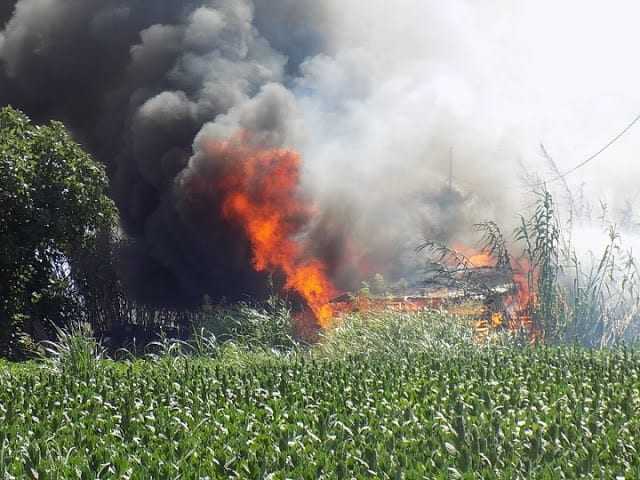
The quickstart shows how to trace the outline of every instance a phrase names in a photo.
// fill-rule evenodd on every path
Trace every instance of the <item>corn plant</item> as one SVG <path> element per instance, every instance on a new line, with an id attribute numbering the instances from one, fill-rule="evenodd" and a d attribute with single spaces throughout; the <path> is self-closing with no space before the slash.
<path id="1" fill-rule="evenodd" d="M 131 479 L 170 478 L 193 479 L 349 479 L 353 478 L 516 479 L 638 478 L 640 474 L 640 398 L 637 391 L 640 374 L 640 353 L 630 349 L 596 350 L 562 347 L 528 348 L 476 347 L 469 343 L 457 348 L 410 348 L 335 356 L 259 356 L 242 364 L 229 363 L 225 359 L 186 358 L 174 363 L 143 360 L 123 363 L 103 362 L 86 378 L 29 365 L 0 366 L 0 479 L 65 479 L 70 478 Z"/>

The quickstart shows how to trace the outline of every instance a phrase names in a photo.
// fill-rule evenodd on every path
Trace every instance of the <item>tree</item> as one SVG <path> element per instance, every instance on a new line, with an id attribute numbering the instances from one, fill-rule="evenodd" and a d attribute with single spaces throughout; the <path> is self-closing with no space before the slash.
<path id="1" fill-rule="evenodd" d="M 117 217 L 115 207 L 108 195 L 108 180 L 104 167 L 96 162 L 74 141 L 61 123 L 53 122 L 44 126 L 34 126 L 24 114 L 7 107 L 0 110 L 0 233 L 0 355 L 15 356 L 19 351 L 19 340 L 25 329 L 44 324 L 48 321 L 61 321 L 75 314 L 77 305 L 72 295 L 71 260 L 81 252 L 91 248 L 99 232 L 112 229 Z"/>

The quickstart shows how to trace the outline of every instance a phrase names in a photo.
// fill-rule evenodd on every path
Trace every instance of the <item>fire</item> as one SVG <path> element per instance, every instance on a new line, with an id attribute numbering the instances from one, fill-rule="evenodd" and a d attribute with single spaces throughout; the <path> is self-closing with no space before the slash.
<path id="1" fill-rule="evenodd" d="M 529 278 L 533 271 L 526 260 L 517 261 L 517 264 L 514 269 L 513 278 L 514 283 L 517 285 L 517 304 L 530 307 L 534 305 L 536 300 L 534 292 L 531 289 L 531 283 L 536 279 L 533 277 Z"/>
<path id="2" fill-rule="evenodd" d="M 313 313 L 319 325 L 324 328 L 330 325 L 334 313 L 330 301 L 335 295 L 335 289 L 327 275 L 325 266 L 321 260 L 307 256 L 299 237 L 301 229 L 313 214 L 313 206 L 300 196 L 299 187 L 301 160 L 296 152 L 284 149 L 260 149 L 247 146 L 245 142 L 233 141 L 213 142 L 207 146 L 209 154 L 226 161 L 222 178 L 217 186 L 222 195 L 222 213 L 226 220 L 241 227 L 251 244 L 253 267 L 259 272 L 278 272 L 284 275 L 285 289 L 299 294 Z"/>
<path id="3" fill-rule="evenodd" d="M 472 248 L 466 246 L 460 243 L 453 243 L 453 249 L 457 252 L 463 254 L 471 263 L 475 267 L 491 267 L 495 265 L 495 260 L 488 253 L 481 251 L 476 250 Z"/>
<path id="4" fill-rule="evenodd" d="M 510 309 L 513 313 L 509 327 L 513 330 L 523 330 L 527 332 L 532 343 L 536 343 L 539 338 L 541 332 L 536 331 L 532 315 L 536 305 L 537 299 L 532 286 L 535 281 L 535 271 L 531 267 L 528 261 L 523 259 L 516 262 L 513 273 L 513 281 L 516 286 L 516 293 L 506 300 L 506 307 Z"/>
<path id="5" fill-rule="evenodd" d="M 284 290 L 296 292 L 312 312 L 318 326 L 325 328 L 330 327 L 335 316 L 352 308 L 363 311 L 391 308 L 404 311 L 412 311 L 427 308 L 439 308 L 432 301 L 441 299 L 406 298 L 400 299 L 370 299 L 359 301 L 357 306 L 346 306 L 332 300 L 338 294 L 327 274 L 327 268 L 323 261 L 309 254 L 301 238 L 302 231 L 315 212 L 312 204 L 300 194 L 301 158 L 296 152 L 285 149 L 255 148 L 242 136 L 228 141 L 212 142 L 206 146 L 210 156 L 220 160 L 221 175 L 215 189 L 221 196 L 222 215 L 229 222 L 240 228 L 247 237 L 252 253 L 252 264 L 257 272 L 276 272 L 284 276 Z M 535 296 L 530 292 L 529 266 L 520 264 L 514 267 L 512 281 L 515 287 L 512 293 L 505 296 L 501 307 L 484 309 L 485 319 L 478 322 L 478 329 L 486 330 L 506 327 L 514 330 L 524 329 L 535 339 L 531 313 L 535 304 Z M 462 244 L 455 244 L 453 249 L 465 256 L 473 267 L 496 267 L 496 260 L 487 252 L 470 248 Z"/>
<path id="6" fill-rule="evenodd" d="M 490 312 L 487 318 L 478 322 L 476 326 L 479 331 L 486 333 L 490 327 L 494 329 L 504 326 L 513 331 L 523 330 L 527 332 L 532 342 L 536 341 L 539 335 L 535 330 L 532 317 L 532 313 L 535 307 L 536 297 L 531 288 L 534 278 L 530 278 L 532 270 L 526 260 L 517 260 L 513 266 L 512 281 L 515 287 L 513 292 L 505 297 L 503 303 L 504 311 L 498 311 Z M 492 267 L 496 265 L 496 260 L 486 252 L 477 250 L 459 243 L 454 244 L 454 250 L 464 255 L 471 263 L 473 267 Z"/>

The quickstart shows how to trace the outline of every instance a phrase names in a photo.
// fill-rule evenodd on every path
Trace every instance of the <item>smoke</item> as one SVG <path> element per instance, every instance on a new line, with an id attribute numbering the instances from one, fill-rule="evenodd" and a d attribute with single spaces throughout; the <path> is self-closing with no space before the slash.
<path id="1" fill-rule="evenodd" d="M 196 135 L 227 136 L 239 128 L 252 131 L 259 142 L 282 145 L 296 129 L 292 94 L 284 86 L 299 67 L 296 62 L 315 54 L 321 46 L 310 17 L 319 7 L 305 9 L 302 1 L 294 12 L 289 14 L 290 1 L 253 3 L 233 0 L 170 2 L 145 2 L 114 0 L 20 0 L 0 36 L 0 104 L 10 103 L 29 112 L 37 121 L 55 117 L 64 121 L 83 144 L 108 166 L 115 200 L 132 243 L 123 256 L 124 275 L 133 293 L 143 301 L 159 304 L 191 304 L 199 301 L 204 293 L 232 298 L 259 287 L 261 281 L 251 269 L 244 242 L 233 235 L 218 217 L 216 200 L 206 188 L 196 193 L 183 191 L 181 179 L 198 171 L 201 162 Z M 288 38 L 271 19 L 285 21 L 291 26 Z"/>
<path id="2" fill-rule="evenodd" d="M 537 146 L 543 141 L 563 172 L 609 141 L 640 109 L 640 68 L 632 63 L 639 34 L 632 21 L 639 8 L 629 0 L 616 9 L 571 0 L 559 6 L 549 0 L 520 2 L 501 0 L 490 5 L 467 1 L 381 0 L 201 0 L 144 2 L 140 0 L 20 0 L 0 6 L 0 105 L 13 104 L 39 121 L 60 118 L 95 156 L 107 165 L 124 227 L 132 240 L 122 259 L 124 277 L 135 297 L 154 304 L 187 305 L 198 303 L 203 295 L 231 298 L 260 291 L 266 282 L 250 268 L 249 245 L 220 218 L 218 199 L 211 186 L 219 171 L 204 147 L 208 141 L 226 139 L 247 131 L 255 145 L 296 148 L 304 158 L 303 189 L 318 203 L 318 215 L 306 231 L 310 252 L 326 260 L 339 287 L 352 289 L 364 275 L 380 272 L 395 278 L 412 275 L 419 262 L 412 252 L 422 238 L 473 243 L 472 224 L 487 219 L 498 220 L 509 232 L 526 200 L 523 173 L 555 177 Z M 585 198 L 607 198 L 613 212 L 626 212 L 628 224 L 637 222 L 632 212 L 639 166 L 633 161 L 640 134 L 618 143 L 600 161 L 566 180 L 573 193 L 586 181 Z"/>
<path id="3" fill-rule="evenodd" d="M 456 239 L 471 244 L 478 239 L 470 227 L 480 220 L 495 219 L 508 235 L 518 221 L 518 214 L 533 204 L 530 183 L 557 177 L 601 148 L 640 112 L 640 67 L 630 60 L 640 36 L 631 19 L 638 13 L 638 5 L 629 1 L 619 2 L 614 10 L 602 4 L 568 1 L 559 8 L 551 1 L 450 2 L 403 0 L 395 3 L 373 0 L 369 2 L 331 2 L 333 19 L 329 54 L 313 57 L 302 65 L 303 76 L 296 89 L 313 136 L 305 149 L 309 187 L 330 206 L 339 198 L 349 198 L 346 203 L 357 207 L 348 224 L 351 231 L 371 251 L 392 253 L 395 247 L 407 252 L 404 244 L 416 245 L 416 235 L 446 242 Z M 640 146 L 640 132 L 633 130 L 596 160 L 562 181 L 548 183 L 561 207 L 565 232 L 572 212 L 574 244 L 582 251 L 601 251 L 607 243 L 606 223 L 617 223 L 626 245 L 640 245 L 635 208 L 640 196 L 636 180 L 640 172 L 635 153 Z M 408 255 L 399 270 L 408 271 L 419 260 Z M 608 220 L 599 221 L 600 200 L 608 205 Z M 540 142 L 551 152 L 555 166 L 541 154 Z M 450 162 L 453 166 L 453 190 L 448 188 Z"/>
<path id="4" fill-rule="evenodd" d="M 16 0 L 7 1 L 0 5 L 0 26 L 4 26 L 4 25 L 10 18 L 12 14 L 15 4 Z"/>

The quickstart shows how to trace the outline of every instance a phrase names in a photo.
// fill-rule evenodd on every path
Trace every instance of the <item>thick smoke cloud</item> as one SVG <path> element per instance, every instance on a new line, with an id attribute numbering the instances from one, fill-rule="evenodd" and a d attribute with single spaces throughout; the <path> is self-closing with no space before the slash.
<path id="1" fill-rule="evenodd" d="M 10 19 L 14 9 L 16 0 L 8 0 L 10 1 L 3 2 L 0 6 L 0 26 L 4 26 L 6 22 Z"/>
<path id="2" fill-rule="evenodd" d="M 295 87 L 311 137 L 304 149 L 308 170 L 308 187 L 330 208 L 334 203 L 354 205 L 357 215 L 348 222 L 350 231 L 365 248 L 394 255 L 394 247 L 407 252 L 421 235 L 441 241 L 477 242 L 470 225 L 488 219 L 497 220 L 508 235 L 518 220 L 518 214 L 534 202 L 526 175 L 552 180 L 558 174 L 539 148 L 541 141 L 552 155 L 559 171 L 566 171 L 598 150 L 640 112 L 640 64 L 632 61 L 640 35 L 632 20 L 640 13 L 637 3 L 623 0 L 613 10 L 609 5 L 572 0 L 559 5 L 549 0 L 483 2 L 422 0 L 401 0 L 393 3 L 382 0 L 341 2 L 337 0 L 328 2 L 331 14 L 328 54 L 308 59 L 301 67 L 304 74 Z M 637 215 L 640 136 L 637 127 L 596 160 L 563 181 L 548 183 L 565 214 L 573 204 L 574 246 L 600 251 L 607 242 L 607 222 L 617 223 L 626 245 L 640 246 Z M 600 199 L 608 206 L 608 222 L 598 220 Z M 453 160 L 453 193 L 448 190 L 449 158 Z M 400 271 L 416 264 L 416 258 L 409 256 Z M 382 268 L 399 263 L 382 261 Z M 563 226 L 568 227 L 568 215 L 563 215 Z"/>
<path id="3" fill-rule="evenodd" d="M 226 0 L 175 2 L 169 1 L 75 0 L 20 0 L 11 19 L 0 34 L 0 105 L 9 103 L 24 109 L 36 119 L 61 118 L 110 170 L 114 197 L 121 211 L 124 226 L 132 239 L 132 245 L 124 254 L 124 273 L 133 292 L 141 300 L 159 304 L 186 304 L 198 302 L 204 293 L 232 298 L 261 285 L 250 267 L 248 248 L 225 227 L 217 216 L 215 200 L 210 194 L 181 191 L 179 179 L 198 173 L 200 157 L 197 153 L 189 166 L 194 140 L 204 125 L 202 135 L 225 137 L 242 128 L 255 132 L 256 139 L 276 145 L 284 144 L 290 131 L 295 133 L 292 95 L 283 86 L 298 69 L 297 63 L 318 51 L 321 46 L 310 15 L 323 13 L 317 6 L 305 10 L 303 1 L 290 13 L 291 1 L 253 4 L 248 1 Z M 283 32 L 273 21 L 284 21 L 290 28 Z"/>
<path id="4" fill-rule="evenodd" d="M 216 299 L 257 292 L 264 283 L 250 268 L 248 244 L 219 219 L 215 193 L 209 187 L 219 172 L 203 147 L 208 140 L 225 139 L 247 130 L 257 144 L 298 148 L 304 159 L 304 191 L 319 203 L 319 214 L 306 233 L 310 250 L 326 260 L 339 287 L 354 288 L 364 275 L 380 272 L 395 278 L 412 275 L 419 264 L 412 251 L 423 238 L 473 243 L 472 224 L 487 219 L 497 220 L 509 232 L 521 208 L 529 203 L 522 175 L 554 176 L 548 161 L 540 156 L 538 145 L 544 141 L 561 171 L 570 168 L 609 140 L 640 109 L 640 68 L 629 61 L 640 38 L 632 19 L 637 18 L 637 6 L 628 0 L 618 10 L 573 0 L 567 2 L 502 0 L 490 5 L 470 1 L 404 0 L 187 0 L 20 0 L 0 5 L 0 103 L 20 107 L 40 122 L 53 117 L 64 121 L 83 144 L 108 166 L 115 198 L 132 245 L 123 255 L 124 274 L 133 294 L 147 302 L 175 305 L 198 303 L 205 292 Z M 606 158 L 619 164 L 612 170 L 603 161 L 564 184 L 552 184 L 561 199 L 586 181 L 585 198 L 606 198 L 614 212 L 626 215 L 628 226 L 638 222 L 633 213 L 638 165 L 633 159 L 640 141 L 638 136 L 617 145 Z M 586 204 L 579 206 L 584 217 L 594 210 Z"/>

